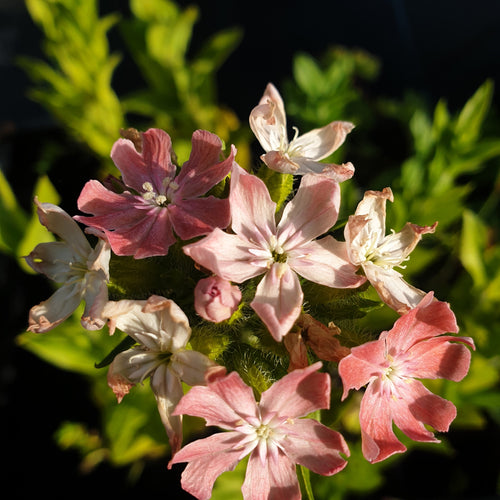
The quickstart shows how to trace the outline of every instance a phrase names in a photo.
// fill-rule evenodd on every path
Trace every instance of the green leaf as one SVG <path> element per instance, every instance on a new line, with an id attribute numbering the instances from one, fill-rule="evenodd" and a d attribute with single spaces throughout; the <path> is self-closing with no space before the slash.
<path id="1" fill-rule="evenodd" d="M 293 65 L 293 72 L 295 80 L 303 92 L 307 95 L 313 97 L 321 95 L 322 90 L 323 88 L 324 76 L 320 68 L 314 59 L 310 56 L 306 54 L 299 54 L 294 58 Z"/>
<path id="2" fill-rule="evenodd" d="M 16 343 L 47 362 L 61 369 L 96 377 L 102 376 L 104 372 L 95 369 L 95 363 L 103 358 L 116 345 L 116 339 L 105 331 L 85 331 L 79 322 L 84 308 L 81 306 L 73 315 L 57 327 L 47 333 L 39 334 L 28 332 L 22 333 L 16 337 Z"/>
<path id="3" fill-rule="evenodd" d="M 279 211 L 292 192 L 293 188 L 293 174 L 284 174 L 273 170 L 264 165 L 263 164 L 256 174 L 266 185 L 269 191 L 271 198 L 277 205 L 276 210 Z"/>
<path id="4" fill-rule="evenodd" d="M 24 234 L 17 248 L 16 254 L 20 267 L 26 272 L 31 273 L 35 273 L 26 262 L 23 257 L 28 255 L 39 243 L 54 241 L 55 239 L 51 232 L 44 226 L 40 223 L 36 207 L 33 203 L 33 208 L 31 217 L 25 226 Z M 54 187 L 47 176 L 43 176 L 38 179 L 33 191 L 33 197 L 37 196 L 40 202 L 46 203 L 59 204 L 60 198 Z"/>
<path id="5" fill-rule="evenodd" d="M 16 255 L 17 248 L 23 236 L 28 217 L 24 211 L 20 206 L 13 191 L 8 182 L 3 172 L 0 167 L 0 251 L 7 253 L 13 256 Z"/>
<path id="6" fill-rule="evenodd" d="M 479 217 L 472 211 L 465 209 L 462 218 L 462 228 L 459 257 L 464 267 L 472 277 L 476 288 L 481 289 L 486 285 L 488 278 L 484 264 L 484 258 L 483 254 L 487 243 L 487 228 Z"/>
<path id="7" fill-rule="evenodd" d="M 298 467 L 300 471 L 299 480 L 300 485 L 302 490 L 306 493 L 308 500 L 314 500 L 314 496 L 311 484 L 310 471 L 305 466 L 299 465 Z"/>
<path id="8" fill-rule="evenodd" d="M 462 145 L 466 144 L 470 144 L 476 141 L 479 135 L 482 124 L 490 107 L 494 86 L 492 80 L 486 80 L 464 106 L 458 117 L 455 127 L 455 133 L 458 143 Z"/>

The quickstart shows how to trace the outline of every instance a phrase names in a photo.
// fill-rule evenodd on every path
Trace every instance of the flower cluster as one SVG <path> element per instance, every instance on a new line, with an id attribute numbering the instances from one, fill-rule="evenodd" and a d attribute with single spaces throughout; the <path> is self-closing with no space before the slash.
<path id="1" fill-rule="evenodd" d="M 345 224 L 343 238 L 334 232 L 342 199 L 339 183 L 353 177 L 354 165 L 321 162 L 342 145 L 353 125 L 347 122 L 334 122 L 289 141 L 284 103 L 277 89 L 270 83 L 248 121 L 264 151 L 261 169 L 272 169 L 264 176 L 239 166 L 234 145 L 226 153 L 221 139 L 206 130 L 193 132 L 191 154 L 185 164 L 177 166 L 169 134 L 159 129 L 126 130 L 113 146 L 110 155 L 122 176 L 104 181 L 89 180 L 78 197 L 78 207 L 85 215 L 70 216 L 58 207 L 35 200 L 41 224 L 60 238 L 55 242 L 39 244 L 26 259 L 30 266 L 61 285 L 49 299 L 31 309 L 28 330 L 43 333 L 62 323 L 84 300 L 86 305 L 81 325 L 86 329 L 119 330 L 131 338 L 133 346 L 115 355 L 108 369 L 108 383 L 120 402 L 134 385 L 149 380 L 173 454 L 169 465 L 188 462 L 182 476 L 182 487 L 200 500 L 210 498 L 215 478 L 249 456 L 242 492 L 245 499 L 301 499 L 296 463 L 326 477 L 344 469 L 350 450 L 341 433 L 320 423 L 320 410 L 330 409 L 332 378 L 337 377 L 344 388 L 341 404 L 351 390 L 364 391 L 359 410 L 363 457 L 375 463 L 406 449 L 395 435 L 393 424 L 414 441 L 438 442 L 433 431 L 447 431 L 456 414 L 455 405 L 428 390 L 420 379 L 447 379 L 459 382 L 468 372 L 473 340 L 451 335 L 459 330 L 450 305 L 407 283 L 399 270 L 424 234 L 435 232 L 437 223 L 422 227 L 408 222 L 399 232 L 386 233 L 386 202 L 394 200 L 391 189 L 367 192 Z M 382 301 L 399 315 L 392 328 L 356 345 L 346 343 L 340 326 L 314 315 L 314 296 L 305 299 L 305 289 L 311 286 L 353 295 L 373 286 Z M 222 330 L 231 341 L 264 346 L 275 354 L 275 367 L 266 366 L 264 387 L 253 380 L 236 349 L 212 348 Z M 182 446 L 182 415 L 198 416 L 228 432 L 216 433 Z M 167 281 L 162 295 L 155 289 L 143 295 L 154 273 L 181 274 L 182 280 Z M 135 288 L 119 281 L 130 261 L 147 263 L 135 279 L 142 284 Z M 279 176 L 288 190 L 279 200 L 266 180 Z M 333 297 L 325 306 L 330 312 L 339 307 Z M 93 249 L 85 232 L 97 240 Z M 253 369 L 260 371 L 257 355 Z M 75 220 L 85 226 L 84 234 Z"/>

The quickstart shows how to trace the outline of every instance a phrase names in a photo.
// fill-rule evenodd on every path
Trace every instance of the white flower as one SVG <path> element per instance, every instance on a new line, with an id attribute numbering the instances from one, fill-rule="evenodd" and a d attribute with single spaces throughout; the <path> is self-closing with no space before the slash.
<path id="1" fill-rule="evenodd" d="M 420 240 L 423 234 L 434 232 L 437 222 L 431 226 L 419 226 L 408 222 L 399 233 L 385 234 L 386 205 L 387 200 L 393 201 L 393 194 L 389 187 L 380 192 L 376 191 L 367 191 L 356 209 L 355 214 L 350 216 L 345 228 L 345 238 L 350 261 L 355 265 L 361 266 L 367 278 L 374 287 L 382 300 L 391 308 L 402 314 L 415 307 L 426 293 L 408 284 L 394 267 L 404 267 L 402 263 L 409 259 L 409 255 Z"/>
<path id="2" fill-rule="evenodd" d="M 330 155 L 342 145 L 347 135 L 355 127 L 352 123 L 341 121 L 335 121 L 321 128 L 315 129 L 299 137 L 297 128 L 292 142 L 288 141 L 286 117 L 283 100 L 274 85 L 269 83 L 259 103 L 251 112 L 249 120 L 250 127 L 266 153 L 261 156 L 262 161 L 270 168 L 279 172 L 300 175 L 308 173 L 319 173 L 329 176 L 339 183 L 352 177 L 355 169 L 351 163 L 340 165 L 323 163 L 319 161 Z"/>
<path id="3" fill-rule="evenodd" d="M 117 355 L 110 366 L 108 374 L 108 383 L 120 402 L 132 386 L 139 383 L 150 377 L 151 388 L 156 398 L 159 413 L 168 436 L 173 454 L 180 448 L 182 440 L 182 416 L 170 416 L 183 394 L 182 381 L 189 385 L 205 385 L 205 376 L 208 370 L 217 369 L 217 365 L 202 353 L 186 349 L 191 333 L 187 317 L 178 305 L 171 300 L 158 296 L 152 296 L 147 300 L 123 300 L 116 302 L 108 302 L 104 309 L 103 314 L 108 320 L 111 335 L 116 327 L 134 339 L 139 344 Z"/>
<path id="4" fill-rule="evenodd" d="M 29 331 L 41 333 L 52 329 L 70 316 L 84 299 L 86 306 L 81 321 L 83 327 L 89 330 L 101 329 L 105 323 L 100 314 L 102 308 L 108 301 L 107 283 L 109 279 L 109 270 L 110 248 L 106 240 L 100 239 L 95 248 L 91 246 L 76 222 L 61 208 L 49 203 L 40 203 L 36 197 L 35 201 L 40 222 L 50 231 L 59 237 L 59 241 L 38 244 L 32 252 L 24 259 L 36 271 L 44 274 L 55 282 L 62 284 L 50 298 L 31 309 L 29 315 Z"/>

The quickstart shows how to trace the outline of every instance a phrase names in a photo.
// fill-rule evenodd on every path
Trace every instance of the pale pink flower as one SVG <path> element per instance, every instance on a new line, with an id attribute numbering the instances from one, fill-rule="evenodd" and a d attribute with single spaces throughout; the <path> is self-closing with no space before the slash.
<path id="1" fill-rule="evenodd" d="M 425 296 L 425 292 L 414 287 L 406 282 L 395 267 L 404 267 L 402 263 L 409 259 L 409 255 L 414 249 L 424 234 L 434 232 L 438 222 L 430 226 L 419 226 L 408 222 L 400 232 L 386 235 L 386 200 L 394 201 L 391 189 L 387 187 L 382 191 L 367 191 L 356 209 L 355 214 L 350 216 L 345 227 L 345 238 L 350 261 L 357 266 L 361 266 L 367 278 L 373 286 L 382 300 L 391 308 L 402 314 L 415 307 Z"/>
<path id="2" fill-rule="evenodd" d="M 224 279 L 237 283 L 241 283 L 251 278 L 264 274 L 263 278 L 258 285 L 251 306 L 266 325 L 273 337 L 278 341 L 290 330 L 301 311 L 303 295 L 297 274 L 311 281 L 331 287 L 340 288 L 358 287 L 366 279 L 355 274 L 356 268 L 348 260 L 345 244 L 328 235 L 319 240 L 313 240 L 329 230 L 337 220 L 340 197 L 339 184 L 330 178 L 311 174 L 303 176 L 296 197 L 286 205 L 278 225 L 275 219 L 276 204 L 272 201 L 266 186 L 259 178 L 250 174 L 235 164 L 232 170 L 230 191 L 231 227 L 234 235 L 217 229 L 199 241 L 185 246 L 183 251 L 199 264 Z"/>
<path id="3" fill-rule="evenodd" d="M 160 129 L 150 129 L 140 135 L 140 143 L 127 139 L 118 139 L 112 148 L 111 157 L 121 173 L 125 191 L 118 193 L 111 191 L 94 179 L 86 183 L 78 200 L 79 209 L 94 216 L 77 216 L 77 220 L 105 232 L 116 255 L 132 255 L 136 258 L 166 255 L 170 246 L 176 242 L 175 234 L 183 241 L 208 233 L 215 227 L 226 227 L 229 223 L 229 209 L 227 199 L 220 199 L 213 196 L 201 197 L 229 173 L 236 153 L 234 146 L 227 160 L 221 161 L 222 141 L 214 134 L 200 130 L 193 132 L 191 156 L 176 176 L 176 166 L 171 161 L 172 147 L 169 135 Z"/>
<path id="4" fill-rule="evenodd" d="M 288 139 L 286 115 L 283 101 L 277 89 L 269 82 L 259 103 L 251 112 L 249 120 L 250 126 L 262 147 L 267 152 L 260 157 L 268 167 L 279 172 L 300 175 L 308 173 L 320 173 L 328 176 L 339 182 L 352 178 L 355 169 L 351 163 L 339 165 L 319 162 L 339 148 L 343 143 L 347 135 L 354 127 L 352 123 L 341 121 L 335 121 L 321 128 L 313 130 L 299 137 L 297 129 L 294 138 L 290 143 Z"/>
<path id="5" fill-rule="evenodd" d="M 200 500 L 210 499 L 214 482 L 219 475 L 234 468 L 246 456 L 250 454 L 242 491 L 245 500 L 299 500 L 301 496 L 294 464 L 299 464 L 321 475 L 330 476 L 342 470 L 347 462 L 339 453 L 349 456 L 349 450 L 342 436 L 313 419 L 300 418 L 316 410 L 330 407 L 330 378 L 328 374 L 318 372 L 322 363 L 317 363 L 305 369 L 293 371 L 275 383 L 261 395 L 260 402 L 256 403 L 252 389 L 244 384 L 237 372 L 231 372 L 228 376 L 215 378 L 205 387 L 194 387 L 179 401 L 174 414 L 186 414 L 204 418 L 208 426 L 215 425 L 229 431 L 212 435 L 186 445 L 171 460 L 170 465 L 182 462 L 189 462 L 181 477 L 182 488 Z"/>
<path id="6" fill-rule="evenodd" d="M 238 287 L 233 285 L 228 281 L 223 279 L 218 276 L 210 276 L 210 277 L 199 280 L 194 290 L 194 304 L 196 312 L 203 318 L 209 321 L 217 323 L 230 318 L 237 309 L 242 297 L 241 291 Z"/>
<path id="7" fill-rule="evenodd" d="M 349 390 L 367 385 L 360 407 L 360 420 L 362 439 L 362 450 L 365 458 L 371 462 L 379 462 L 395 453 L 405 452 L 406 448 L 397 438 L 392 429 L 392 422 L 412 440 L 426 442 L 440 442 L 424 425 L 429 425 L 438 431 L 447 431 L 456 414 L 456 408 L 452 403 L 430 392 L 418 379 L 432 379 L 443 378 L 459 382 L 468 372 L 471 354 L 467 346 L 474 348 L 472 338 L 441 335 L 447 332 L 459 332 L 455 317 L 448 304 L 434 299 L 430 291 L 418 306 L 398 319 L 391 330 L 383 332 L 378 339 L 351 349 L 351 354 L 340 361 L 339 371 L 344 387 L 343 400 L 347 397 Z"/>
<path id="8" fill-rule="evenodd" d="M 31 308 L 29 315 L 29 331 L 40 333 L 53 329 L 71 315 L 84 300 L 85 307 L 81 320 L 82 326 L 88 330 L 96 330 L 102 328 L 105 322 L 101 315 L 102 308 L 107 303 L 108 297 L 107 283 L 109 279 L 109 270 L 110 248 L 106 240 L 100 237 L 94 249 L 76 222 L 61 207 L 48 203 L 41 203 L 35 198 L 39 220 L 47 229 L 59 237 L 59 241 L 41 243 L 25 258 L 30 267 L 61 285 L 49 299 Z"/>
<path id="9" fill-rule="evenodd" d="M 180 448 L 182 440 L 182 416 L 172 416 L 172 411 L 183 395 L 182 381 L 189 385 L 204 384 L 207 371 L 216 368 L 216 364 L 203 354 L 186 348 L 191 332 L 187 317 L 178 305 L 171 300 L 158 296 L 152 296 L 147 300 L 123 300 L 116 302 L 108 302 L 102 314 L 109 319 L 109 326 L 111 335 L 117 327 L 136 341 L 138 345 L 117 355 L 109 367 L 108 382 L 120 402 L 132 386 L 142 382 L 149 376 L 151 388 L 155 396 L 160 416 L 169 438 L 172 454 Z"/>

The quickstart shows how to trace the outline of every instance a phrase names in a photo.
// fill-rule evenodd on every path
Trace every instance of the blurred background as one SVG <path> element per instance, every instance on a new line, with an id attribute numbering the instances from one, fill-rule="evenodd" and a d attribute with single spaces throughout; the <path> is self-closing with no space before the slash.
<path id="1" fill-rule="evenodd" d="M 112 171 L 108 153 L 122 126 L 159 127 L 169 131 L 181 157 L 187 154 L 192 130 L 205 127 L 237 145 L 242 164 L 256 165 L 260 152 L 247 127 L 248 114 L 271 81 L 282 91 L 290 120 L 304 132 L 337 119 L 354 121 L 356 127 L 335 159 L 353 161 L 357 179 L 344 188 L 345 211 L 353 210 L 364 189 L 380 189 L 389 184 L 399 199 L 387 210 L 396 231 L 408 220 L 423 225 L 439 220 L 439 231 L 409 264 L 408 272 L 416 285 L 451 303 L 464 335 L 472 336 L 478 347 L 471 373 L 463 384 L 444 384 L 434 387 L 457 405 L 460 414 L 441 447 L 415 446 L 405 455 L 371 470 L 353 459 L 353 473 L 337 481 L 332 492 L 319 480 L 320 498 L 498 498 L 500 453 L 500 315 L 499 184 L 500 128 L 498 83 L 500 76 L 500 3 L 495 0 L 448 0 L 310 1 L 266 2 L 131 0 L 0 0 L 0 169 L 0 284 L 6 319 L 1 334 L 0 411 L 4 431 L 2 441 L 7 463 L 0 474 L 16 488 L 12 498 L 24 498 L 42 491 L 56 497 L 74 494 L 165 495 L 169 498 L 189 498 L 178 486 L 179 469 L 166 471 L 165 439 L 156 421 L 152 432 L 144 433 L 147 417 L 137 412 L 143 396 L 139 394 L 128 408 L 137 423 L 129 427 L 130 417 L 115 411 L 92 364 L 107 352 L 110 343 L 97 338 L 68 344 L 66 333 L 75 339 L 78 323 L 70 323 L 46 343 L 23 334 L 30 307 L 49 297 L 54 288 L 43 277 L 31 274 L 21 260 L 43 236 L 33 216 L 32 198 L 37 192 L 76 215 L 76 199 L 86 181 Z M 221 491 L 216 498 L 234 498 Z M 382 329 L 388 317 L 378 317 Z M 76 349 L 83 358 L 72 359 Z"/>

